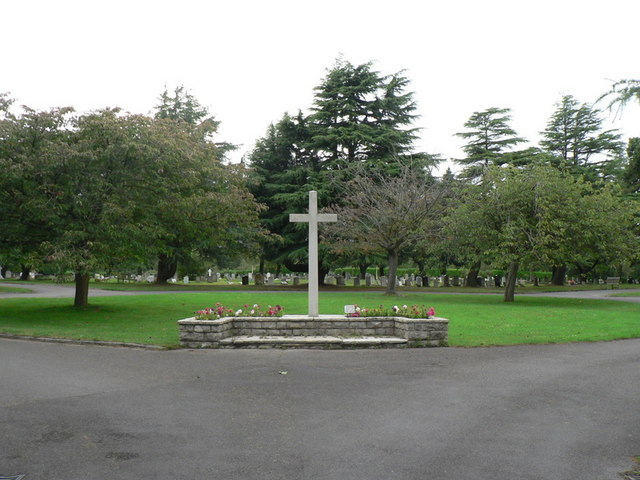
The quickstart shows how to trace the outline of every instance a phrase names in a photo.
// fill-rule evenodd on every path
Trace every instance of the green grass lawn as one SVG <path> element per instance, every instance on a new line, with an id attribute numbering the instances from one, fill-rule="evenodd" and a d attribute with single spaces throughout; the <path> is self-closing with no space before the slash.
<path id="1" fill-rule="evenodd" d="M 26 288 L 14 287 L 0 286 L 0 293 L 31 293 L 34 291 L 33 290 Z"/>
<path id="2" fill-rule="evenodd" d="M 638 297 L 640 296 L 640 292 L 625 292 L 621 293 L 618 293 L 610 295 L 610 296 L 615 297 Z"/>
<path id="3" fill-rule="evenodd" d="M 451 346 L 474 346 L 609 340 L 640 337 L 640 307 L 636 304 L 611 301 L 534 297 L 521 297 L 511 304 L 503 303 L 500 295 L 447 295 L 426 293 L 411 293 L 398 298 L 384 296 L 376 292 L 320 292 L 320 309 L 323 314 L 341 313 L 345 304 L 355 303 L 367 307 L 398 304 L 417 304 L 435 307 L 437 315 L 450 319 L 449 337 Z M 153 344 L 174 347 L 178 345 L 178 331 L 176 320 L 194 315 L 194 311 L 220 302 L 234 309 L 244 304 L 284 305 L 286 314 L 305 314 L 307 307 L 307 292 L 240 293 L 223 291 L 210 293 L 184 293 L 180 294 L 90 298 L 91 306 L 80 310 L 71 306 L 72 299 L 0 299 L 0 332 L 12 334 Z"/>

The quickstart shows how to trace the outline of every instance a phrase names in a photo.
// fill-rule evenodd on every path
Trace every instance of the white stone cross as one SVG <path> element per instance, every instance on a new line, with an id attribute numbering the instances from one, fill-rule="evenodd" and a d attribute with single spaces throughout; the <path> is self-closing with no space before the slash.
<path id="1" fill-rule="evenodd" d="M 308 262 L 309 269 L 308 294 L 308 317 L 319 317 L 318 298 L 319 298 L 318 277 L 318 222 L 337 222 L 337 214 L 318 214 L 317 203 L 317 191 L 309 191 L 309 214 L 290 214 L 290 222 L 309 222 L 308 246 L 309 253 Z"/>

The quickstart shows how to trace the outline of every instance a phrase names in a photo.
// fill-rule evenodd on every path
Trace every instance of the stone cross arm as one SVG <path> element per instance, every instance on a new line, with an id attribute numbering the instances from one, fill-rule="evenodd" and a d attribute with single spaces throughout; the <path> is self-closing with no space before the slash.
<path id="1" fill-rule="evenodd" d="M 337 214 L 316 214 L 316 222 L 337 222 Z M 310 222 L 311 219 L 309 214 L 290 214 L 289 222 Z"/>

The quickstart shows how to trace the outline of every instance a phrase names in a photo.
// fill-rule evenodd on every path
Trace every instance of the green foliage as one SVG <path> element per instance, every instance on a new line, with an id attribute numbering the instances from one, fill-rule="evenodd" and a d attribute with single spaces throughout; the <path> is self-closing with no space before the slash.
<path id="1" fill-rule="evenodd" d="M 312 137 L 311 144 L 321 160 L 331 164 L 330 168 L 338 170 L 355 161 L 382 160 L 399 156 L 409 151 L 416 137 L 416 129 L 405 128 L 415 120 L 414 112 L 416 108 L 412 93 L 404 91 L 410 82 L 401 72 L 386 77 L 373 70 L 371 62 L 355 66 L 343 60 L 337 60 L 316 90 L 313 112 L 309 119 Z"/>
<path id="2" fill-rule="evenodd" d="M 119 269 L 124 265 L 146 265 L 151 256 L 160 252 L 175 258 L 190 256 L 194 251 L 214 258 L 218 251 L 226 255 L 250 249 L 258 233 L 256 226 L 258 208 L 244 185 L 243 173 L 220 163 L 218 146 L 211 142 L 201 126 L 179 120 L 124 114 L 117 109 L 109 109 L 79 116 L 67 108 L 40 112 L 25 108 L 21 115 L 9 115 L 0 121 L 2 140 L 0 147 L 0 212 L 9 223 L 0 236 L 0 252 L 10 260 L 15 258 L 41 265 L 45 262 L 62 272 L 69 270 L 84 276 L 97 271 Z"/>
<path id="3" fill-rule="evenodd" d="M 474 112 L 464 126 L 468 131 L 455 134 L 469 142 L 462 149 L 467 154 L 467 158 L 455 160 L 465 167 L 460 176 L 469 179 L 477 179 L 481 177 L 488 167 L 501 165 L 505 163 L 505 153 L 518 144 L 525 142 L 509 125 L 510 118 L 510 109 L 493 107 L 480 112 Z"/>
<path id="4" fill-rule="evenodd" d="M 289 223 L 289 214 L 304 212 L 308 206 L 308 190 L 317 190 L 319 209 L 337 202 L 340 187 L 356 175 L 352 170 L 355 164 L 366 163 L 370 168 L 392 169 L 397 156 L 409 154 L 417 131 L 408 127 L 414 119 L 415 104 L 411 93 L 406 91 L 409 81 L 401 72 L 386 77 L 373 70 L 371 63 L 356 66 L 339 59 L 315 90 L 315 99 L 311 114 L 306 116 L 299 112 L 294 118 L 286 114 L 277 124 L 270 126 L 265 136 L 258 140 L 250 156 L 253 182 L 252 191 L 258 201 L 268 207 L 261 217 L 264 227 L 274 234 L 262 243 L 264 259 L 286 266 L 293 271 L 306 271 L 306 231 L 303 226 Z M 321 275 L 331 266 L 321 244 Z M 433 162 L 432 158 L 425 155 L 417 155 L 416 161 Z M 371 252 L 352 252 L 351 256 L 367 256 Z"/>
<path id="5" fill-rule="evenodd" d="M 629 101 L 634 99 L 640 103 L 640 80 L 636 79 L 626 79 L 614 82 L 611 89 L 600 97 L 598 101 L 602 100 L 607 97 L 610 98 L 608 108 L 611 109 L 617 104 L 619 110 L 625 107 Z"/>
<path id="6" fill-rule="evenodd" d="M 626 190 L 632 193 L 640 193 L 640 138 L 636 137 L 629 139 L 627 150 L 628 163 L 624 175 Z"/>
<path id="7" fill-rule="evenodd" d="M 469 188 L 461 203 L 449 216 L 447 232 L 454 241 L 453 247 L 463 252 L 467 249 L 479 248 L 485 257 L 505 265 L 509 262 L 558 265 L 566 262 L 583 265 L 585 269 L 592 265 L 624 258 L 632 258 L 637 255 L 638 245 L 634 230 L 634 214 L 638 207 L 623 199 L 614 187 L 596 189 L 581 180 L 550 167 L 536 166 L 526 169 L 490 169 L 482 185 Z"/>
<path id="8" fill-rule="evenodd" d="M 541 133 L 543 140 L 539 143 L 545 151 L 553 155 L 553 166 L 576 175 L 584 176 L 590 182 L 606 180 L 619 173 L 620 165 L 611 164 L 622 155 L 622 145 L 619 133 L 615 130 L 602 130 L 602 121 L 599 110 L 588 104 L 581 104 L 572 95 L 565 95 L 550 119 L 545 130 Z"/>

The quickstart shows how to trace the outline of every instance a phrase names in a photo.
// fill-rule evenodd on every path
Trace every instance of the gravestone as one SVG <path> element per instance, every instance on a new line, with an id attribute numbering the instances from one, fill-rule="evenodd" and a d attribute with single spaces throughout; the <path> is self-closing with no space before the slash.
<path id="1" fill-rule="evenodd" d="M 353 277 L 353 283 L 354 287 L 359 287 L 360 285 L 360 278 L 358 276 L 354 276 L 356 277 Z"/>
<path id="2" fill-rule="evenodd" d="M 293 285 L 295 286 L 300 284 L 300 277 L 298 276 L 294 276 L 293 279 Z"/>
<path id="3" fill-rule="evenodd" d="M 345 286 L 345 279 L 343 276 L 339 275 L 335 277 L 336 279 L 336 285 L 339 286 Z"/>
<path id="4" fill-rule="evenodd" d="M 245 275 L 241 277 L 242 285 L 249 285 L 249 276 L 247 275 Z"/>
<path id="5" fill-rule="evenodd" d="M 460 277 L 458 276 L 454 276 L 452 280 L 452 283 L 454 287 L 459 287 L 460 285 Z"/>
<path id="6" fill-rule="evenodd" d="M 415 279 L 416 285 L 418 287 L 422 287 L 422 277 L 418 275 Z"/>
<path id="7" fill-rule="evenodd" d="M 183 283 L 185 284 L 189 284 L 189 276 L 184 276 L 183 279 Z"/>
<path id="8" fill-rule="evenodd" d="M 365 286 L 367 287 L 371 287 L 372 285 L 372 275 L 368 274 L 365 277 Z"/>
<path id="9" fill-rule="evenodd" d="M 256 273 L 254 277 L 254 281 L 255 285 L 260 286 L 264 286 L 265 282 L 264 274 L 260 273 Z"/>
<path id="10" fill-rule="evenodd" d="M 387 287 L 388 283 L 388 280 L 386 276 L 381 276 L 380 279 L 381 286 L 386 287 Z"/>

